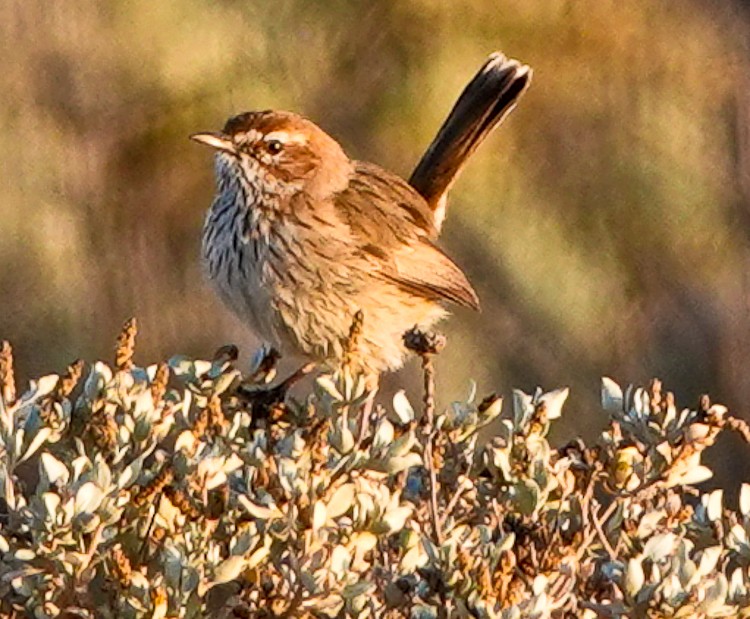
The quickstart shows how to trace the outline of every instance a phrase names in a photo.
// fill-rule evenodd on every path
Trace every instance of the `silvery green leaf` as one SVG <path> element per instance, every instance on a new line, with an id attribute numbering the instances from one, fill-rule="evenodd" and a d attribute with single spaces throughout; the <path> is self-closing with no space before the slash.
<path id="1" fill-rule="evenodd" d="M 229 456 L 224 459 L 223 471 L 228 475 L 236 471 L 243 466 L 244 462 L 239 456 L 238 454 L 233 452 Z"/>
<path id="2" fill-rule="evenodd" d="M 146 440 L 151 434 L 153 426 L 150 420 L 146 417 L 140 417 L 135 421 L 132 433 L 133 441 L 137 444 L 139 444 Z M 151 398 L 150 394 L 147 394 L 149 398 Z"/>
<path id="3" fill-rule="evenodd" d="M 213 393 L 216 395 L 220 395 L 227 391 L 235 382 L 240 377 L 240 373 L 237 369 L 232 371 L 223 373 L 214 381 L 213 388 Z"/>
<path id="4" fill-rule="evenodd" d="M 393 412 L 401 425 L 406 425 L 415 420 L 415 412 L 406 395 L 404 390 L 400 390 L 393 396 Z"/>
<path id="5" fill-rule="evenodd" d="M 382 519 L 388 530 L 388 531 L 393 532 L 402 530 L 407 520 L 412 515 L 412 507 L 408 506 L 403 506 L 390 509 L 384 515 Z"/>
<path id="6" fill-rule="evenodd" d="M 29 458 L 50 438 L 53 432 L 51 428 L 47 427 L 42 427 L 33 437 L 30 443 L 22 457 L 18 461 L 19 464 L 23 462 Z"/>
<path id="7" fill-rule="evenodd" d="M 533 401 L 533 396 L 517 389 L 513 389 L 513 425 L 516 430 L 520 429 L 524 427 L 528 419 L 534 410 Z"/>
<path id="8" fill-rule="evenodd" d="M 637 558 L 632 558 L 628 561 L 625 576 L 626 593 L 633 599 L 634 599 L 639 591 L 640 591 L 645 581 L 645 577 L 642 565 L 641 559 Z"/>
<path id="9" fill-rule="evenodd" d="M 437 609 L 431 606 L 419 603 L 412 605 L 410 619 L 437 619 Z"/>
<path id="10" fill-rule="evenodd" d="M 643 539 L 650 537 L 657 529 L 659 522 L 666 517 L 666 512 L 663 510 L 654 510 L 647 513 L 642 517 L 638 526 L 637 533 L 638 538 Z"/>
<path id="11" fill-rule="evenodd" d="M 629 412 L 632 418 L 642 420 L 646 418 L 650 415 L 650 394 L 644 389 L 640 387 L 635 389 L 633 396 L 632 406 Z"/>
<path id="12" fill-rule="evenodd" d="M 166 584 L 175 590 L 178 590 L 183 573 L 183 555 L 173 545 L 167 545 L 162 552 L 162 568 Z"/>
<path id="13" fill-rule="evenodd" d="M 601 387 L 601 400 L 604 411 L 610 414 L 623 412 L 624 408 L 624 402 L 622 389 L 615 381 L 608 377 L 603 377 Z"/>
<path id="14" fill-rule="evenodd" d="M 676 483 L 683 485 L 695 485 L 707 480 L 713 476 L 711 469 L 703 465 L 699 465 L 691 468 L 676 480 Z"/>
<path id="15" fill-rule="evenodd" d="M 549 462 L 551 453 L 551 449 L 549 443 L 545 438 L 538 435 L 530 435 L 526 441 L 527 450 L 529 457 L 535 465 L 543 469 L 546 474 L 549 470 Z"/>
<path id="16" fill-rule="evenodd" d="M 23 453 L 23 448 L 25 436 L 25 432 L 23 428 L 19 428 L 11 437 L 11 447 L 10 451 L 17 457 L 20 457 Z"/>
<path id="17" fill-rule="evenodd" d="M 744 482 L 741 487 L 739 499 L 739 506 L 741 515 L 745 517 L 750 517 L 750 484 Z"/>
<path id="18" fill-rule="evenodd" d="M 625 566 L 622 562 L 613 560 L 604 562 L 601 567 L 601 574 L 608 580 L 613 581 L 617 581 L 624 576 Z"/>
<path id="19" fill-rule="evenodd" d="M 732 615 L 725 614 L 725 605 L 727 600 L 728 584 L 726 577 L 723 573 L 719 573 L 705 590 L 705 597 L 699 607 L 706 612 L 709 617 L 724 617 Z"/>
<path id="20" fill-rule="evenodd" d="M 194 372 L 195 376 L 199 378 L 204 376 L 209 373 L 212 368 L 213 363 L 208 361 L 202 360 L 195 360 L 193 363 Z"/>
<path id="21" fill-rule="evenodd" d="M 674 552 L 678 539 L 674 533 L 666 532 L 655 536 L 649 539 L 645 545 L 643 551 L 643 555 L 656 563 Z"/>
<path id="22" fill-rule="evenodd" d="M 515 533 L 509 532 L 498 544 L 498 551 L 508 551 L 512 549 L 515 544 L 516 538 Z"/>
<path id="23" fill-rule="evenodd" d="M 537 484 L 532 479 L 523 479 L 512 486 L 511 495 L 514 504 L 519 511 L 525 515 L 530 515 L 534 513 L 540 501 L 540 490 Z"/>
<path id="24" fill-rule="evenodd" d="M 728 592 L 728 598 L 734 600 L 747 596 L 748 592 L 748 586 L 745 582 L 742 568 L 738 567 L 734 569 L 730 578 Z"/>
<path id="25" fill-rule="evenodd" d="M 296 485 L 296 481 L 298 476 L 298 467 L 296 462 L 290 458 L 285 458 L 279 459 L 279 482 L 286 492 L 290 495 L 294 493 Z"/>
<path id="26" fill-rule="evenodd" d="M 183 390 L 183 396 L 180 407 L 178 405 L 178 409 L 181 413 L 186 425 L 191 425 L 188 419 L 189 412 L 191 408 L 193 400 L 193 393 L 188 389 Z"/>
<path id="27" fill-rule="evenodd" d="M 92 468 L 92 464 L 90 460 L 84 455 L 76 457 L 71 463 L 71 467 L 73 472 L 73 481 L 77 481 L 81 478 L 84 473 Z"/>
<path id="28" fill-rule="evenodd" d="M 351 452 L 354 447 L 355 443 L 354 435 L 347 425 L 340 425 L 334 432 L 331 438 L 331 444 L 339 453 L 344 454 Z"/>
<path id="29" fill-rule="evenodd" d="M 168 360 L 168 366 L 174 375 L 180 377 L 188 377 L 192 372 L 192 361 L 183 355 L 175 355 Z"/>
<path id="30" fill-rule="evenodd" d="M 74 514 L 92 513 L 96 511 L 105 495 L 98 486 L 92 482 L 85 482 L 78 490 L 75 497 Z"/>
<path id="31" fill-rule="evenodd" d="M 30 561 L 36 558 L 36 554 L 33 550 L 29 549 L 19 549 L 15 551 L 14 556 L 15 559 L 21 561 Z"/>
<path id="32" fill-rule="evenodd" d="M 55 517 L 62 501 L 59 494 L 55 494 L 54 492 L 45 492 L 42 496 L 42 503 L 47 514 L 45 519 L 53 522 L 55 521 Z"/>
<path id="33" fill-rule="evenodd" d="M 394 427 L 388 419 L 383 418 L 378 425 L 372 440 L 372 448 L 375 452 L 391 444 L 394 439 Z"/>
<path id="34" fill-rule="evenodd" d="M 709 416 L 713 419 L 718 419 L 720 420 L 727 416 L 729 411 L 727 407 L 723 405 L 719 404 L 713 404 L 709 410 Z"/>
<path id="35" fill-rule="evenodd" d="M 247 565 L 248 569 L 252 569 L 256 567 L 262 563 L 270 554 L 270 549 L 268 545 L 269 544 L 265 544 L 253 552 L 249 557 L 247 561 Z"/>
<path id="36" fill-rule="evenodd" d="M 65 464 L 47 452 L 45 452 L 40 455 L 39 465 L 40 469 L 40 479 L 43 485 L 47 486 L 51 484 L 55 484 L 59 481 L 63 485 L 68 484 L 70 479 L 70 472 Z"/>
<path id="37" fill-rule="evenodd" d="M 259 537 L 257 531 L 248 527 L 230 539 L 229 545 L 229 555 L 246 555 L 252 549 L 258 547 Z"/>
<path id="38" fill-rule="evenodd" d="M 552 420 L 560 417 L 562 413 L 562 407 L 569 395 L 570 388 L 565 387 L 543 394 L 539 399 L 539 403 L 544 403 L 546 407 L 547 419 Z"/>
<path id="39" fill-rule="evenodd" d="M 0 462 L 0 488 L 2 491 L 2 495 L 8 505 L 9 509 L 14 510 L 20 507 L 17 503 L 13 478 L 9 473 L 4 463 Z"/>
<path id="40" fill-rule="evenodd" d="M 475 380 L 471 379 L 469 381 L 469 391 L 466 398 L 466 403 L 469 404 L 473 403 L 476 397 L 477 391 L 477 384 Z"/>
<path id="41" fill-rule="evenodd" d="M 685 438 L 687 443 L 701 442 L 705 441 L 715 430 L 708 424 L 697 422 L 695 422 L 690 424 L 685 433 Z"/>
<path id="42" fill-rule="evenodd" d="M 174 451 L 185 451 L 189 453 L 193 453 L 199 441 L 199 440 L 194 434 L 192 430 L 184 430 L 179 435 L 175 443 Z"/>
<path id="43" fill-rule="evenodd" d="M 375 584 L 368 581 L 362 580 L 358 582 L 348 585 L 343 589 L 342 594 L 345 599 L 352 599 L 363 595 L 375 593 L 377 588 Z"/>
<path id="44" fill-rule="evenodd" d="M 707 516 L 710 522 L 718 521 L 722 516 L 723 504 L 722 506 L 723 494 L 723 490 L 717 489 L 710 493 L 708 496 L 706 504 Z"/>
<path id="45" fill-rule="evenodd" d="M 394 475 L 410 468 L 414 466 L 418 466 L 422 464 L 422 459 L 421 455 L 415 452 L 412 452 L 405 455 L 393 457 L 387 460 L 386 466 L 387 474 Z"/>
<path id="46" fill-rule="evenodd" d="M 413 430 L 408 432 L 406 432 L 395 440 L 389 449 L 387 457 L 394 457 L 403 455 L 411 451 L 412 448 L 416 440 Z"/>
<path id="47" fill-rule="evenodd" d="M 92 367 L 84 385 L 84 393 L 87 399 L 94 400 L 105 386 L 112 381 L 113 376 L 111 368 L 102 362 L 95 362 Z"/>
<path id="48" fill-rule="evenodd" d="M 374 500 L 370 495 L 362 493 L 357 493 L 354 513 L 356 519 L 361 522 L 370 518 L 375 512 L 376 508 Z"/>
<path id="49" fill-rule="evenodd" d="M 353 534 L 348 545 L 360 555 L 370 551 L 376 547 L 378 540 L 377 536 L 367 530 Z"/>
<path id="50" fill-rule="evenodd" d="M 126 489 L 136 482 L 142 470 L 144 459 L 150 455 L 150 450 L 148 453 L 142 454 L 127 465 L 120 474 L 117 480 L 116 488 L 119 490 Z"/>
<path id="51" fill-rule="evenodd" d="M 736 523 L 730 530 L 726 538 L 727 547 L 745 555 L 746 557 L 750 557 L 750 540 L 748 540 L 747 532 L 746 531 L 742 524 Z"/>
<path id="52" fill-rule="evenodd" d="M 512 473 L 510 462 L 510 456 L 508 450 L 495 447 L 489 447 L 493 465 L 504 481 L 512 481 L 514 477 Z"/>
<path id="53" fill-rule="evenodd" d="M 326 513 L 328 519 L 334 519 L 348 512 L 354 502 L 355 496 L 355 485 L 352 483 L 346 483 L 337 488 L 326 505 Z"/>
<path id="54" fill-rule="evenodd" d="M 721 555 L 723 550 L 721 546 L 713 546 L 704 549 L 702 552 L 698 568 L 698 572 L 701 576 L 705 576 L 712 572 L 715 568 Z"/>
<path id="55" fill-rule="evenodd" d="M 399 564 L 400 572 L 406 574 L 415 573 L 417 569 L 424 566 L 429 562 L 429 558 L 421 544 L 416 544 L 405 553 Z"/>
<path id="56" fill-rule="evenodd" d="M 318 389 L 332 398 L 335 402 L 342 402 L 344 398 L 330 375 L 321 375 L 316 380 L 316 385 Z"/>
<path id="57" fill-rule="evenodd" d="M 214 572 L 214 576 L 209 586 L 212 586 L 232 581 L 236 579 L 245 568 L 247 564 L 247 559 L 243 556 L 231 556 L 218 565 Z"/>
<path id="58" fill-rule="evenodd" d="M 112 487 L 112 473 L 109 466 L 101 454 L 97 454 L 95 458 L 93 471 L 94 475 L 93 479 L 100 488 L 108 490 Z"/>
<path id="59" fill-rule="evenodd" d="M 29 388 L 27 392 L 21 396 L 21 400 L 26 404 L 38 400 L 38 399 L 51 393 L 55 388 L 59 381 L 59 375 L 51 374 L 42 377 L 38 379 L 29 381 Z"/>
<path id="60" fill-rule="evenodd" d="M 14 414 L 16 407 L 11 407 L 6 405 L 2 397 L 0 397 L 0 435 L 3 439 L 3 443 L 8 440 L 6 439 L 12 435 L 14 428 Z"/>
<path id="61" fill-rule="evenodd" d="M 254 503 L 245 494 L 240 494 L 238 497 L 238 502 L 249 514 L 255 518 L 263 520 L 268 520 L 280 517 L 281 513 L 276 507 L 271 508 Z"/>
<path id="62" fill-rule="evenodd" d="M 347 548 L 343 545 L 337 545 L 333 550 L 331 554 L 330 564 L 330 568 L 333 574 L 339 579 L 343 579 L 351 563 L 351 556 Z"/>
<path id="63" fill-rule="evenodd" d="M 313 510 L 312 527 L 314 532 L 322 528 L 325 524 L 327 520 L 327 513 L 325 504 L 321 499 L 314 504 Z"/>
<path id="64" fill-rule="evenodd" d="M 482 413 L 482 418 L 483 424 L 494 419 L 499 416 L 502 411 L 503 401 L 504 401 L 502 397 L 497 397 Z"/>
<path id="65" fill-rule="evenodd" d="M 342 372 L 339 375 L 339 383 L 342 388 L 343 386 L 343 394 L 345 402 L 351 402 L 356 397 L 355 392 L 355 377 L 348 368 L 344 368 Z M 357 376 L 356 378 L 358 385 L 361 384 L 361 377 Z"/>
<path id="66" fill-rule="evenodd" d="M 24 436 L 28 437 L 32 437 L 37 434 L 38 431 L 47 425 L 42 419 L 40 415 L 40 409 L 36 406 L 29 406 L 24 409 L 25 414 L 25 418 L 23 418 L 23 426 Z M 20 415 L 18 420 L 21 420 Z"/>

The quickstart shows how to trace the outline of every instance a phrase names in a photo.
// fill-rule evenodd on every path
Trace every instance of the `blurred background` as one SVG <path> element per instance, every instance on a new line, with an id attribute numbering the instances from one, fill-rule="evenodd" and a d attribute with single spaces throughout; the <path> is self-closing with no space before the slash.
<path id="1" fill-rule="evenodd" d="M 218 302 L 202 277 L 198 258 L 202 221 L 213 192 L 211 153 L 186 139 L 193 131 L 219 129 L 227 116 L 247 109 L 286 108 L 306 114 L 339 139 L 351 155 L 408 175 L 461 90 L 489 52 L 498 49 L 533 66 L 536 78 L 518 108 L 473 158 L 453 192 L 443 243 L 474 282 L 484 307 L 481 315 L 460 309 L 444 326 L 450 342 L 438 365 L 442 403 L 465 396 L 473 378 L 480 392 L 572 386 L 563 435 L 599 430 L 605 421 L 597 409 L 601 374 L 625 384 L 660 376 L 686 406 L 706 391 L 742 416 L 750 403 L 750 8 L 748 1 L 484 0 L 344 1 L 130 0 L 126 2 L 7 0 L 0 5 L 0 48 L 4 60 L 0 78 L 0 338 L 12 340 L 21 378 L 63 369 L 73 358 L 111 359 L 115 337 L 125 319 L 135 315 L 141 325 L 137 360 L 145 365 L 179 352 L 205 358 L 222 344 L 237 343 L 245 364 L 258 342 Z M 733 475 L 750 478 L 748 447 L 729 445 L 721 452 Z M 413 363 L 389 384 L 415 384 L 417 369 Z"/>

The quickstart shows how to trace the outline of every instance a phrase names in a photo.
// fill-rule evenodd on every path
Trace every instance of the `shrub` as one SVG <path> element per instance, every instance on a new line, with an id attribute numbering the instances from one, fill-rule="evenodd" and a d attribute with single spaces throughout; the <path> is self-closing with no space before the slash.
<path id="1" fill-rule="evenodd" d="M 388 408 L 378 405 L 365 417 L 366 383 L 346 368 L 318 378 L 313 393 L 302 402 L 284 402 L 285 386 L 269 390 L 275 357 L 262 350 L 248 379 L 233 366 L 237 351 L 225 347 L 212 362 L 178 358 L 142 369 L 132 364 L 135 324 L 130 321 L 121 335 L 114 365 L 74 363 L 64 374 L 36 379 L 22 396 L 16 397 L 10 346 L 0 350 L 0 552 L 0 603 L 3 616 L 68 617 L 750 617 L 750 484 L 742 487 L 739 512 L 725 507 L 721 490 L 701 494 L 695 486 L 712 475 L 700 458 L 724 430 L 750 438 L 747 426 L 704 397 L 694 410 L 680 409 L 659 382 L 623 390 L 608 378 L 602 382 L 603 433 L 591 447 L 579 440 L 554 448 L 546 440 L 551 423 L 560 417 L 567 389 L 529 395 L 516 391 L 508 408 L 497 395 L 454 403 L 445 411 L 434 410 L 431 348 L 420 341 L 427 393 L 418 416 L 402 391 Z"/>

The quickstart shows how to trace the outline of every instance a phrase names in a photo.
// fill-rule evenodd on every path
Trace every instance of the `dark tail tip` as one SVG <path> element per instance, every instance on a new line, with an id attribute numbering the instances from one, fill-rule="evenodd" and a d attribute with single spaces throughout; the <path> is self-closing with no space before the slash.
<path id="1" fill-rule="evenodd" d="M 442 208 L 444 196 L 471 155 L 491 132 L 511 111 L 531 81 L 532 71 L 530 67 L 499 52 L 491 54 L 463 91 L 437 135 L 414 170 L 409 182 L 426 200 L 436 214 L 436 222 L 438 229 L 442 220 L 442 213 L 437 212 Z"/>

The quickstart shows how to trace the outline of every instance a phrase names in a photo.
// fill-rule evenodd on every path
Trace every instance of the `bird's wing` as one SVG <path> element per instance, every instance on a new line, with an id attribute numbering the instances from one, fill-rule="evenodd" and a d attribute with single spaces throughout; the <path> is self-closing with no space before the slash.
<path id="1" fill-rule="evenodd" d="M 435 300 L 446 300 L 475 309 L 479 307 L 477 295 L 461 270 L 435 243 L 437 232 L 434 227 L 432 212 L 423 198 L 401 178 L 375 165 L 357 162 L 348 186 L 334 197 L 334 207 L 358 243 L 358 251 L 371 263 L 376 274 L 395 283 L 413 294 Z"/>

